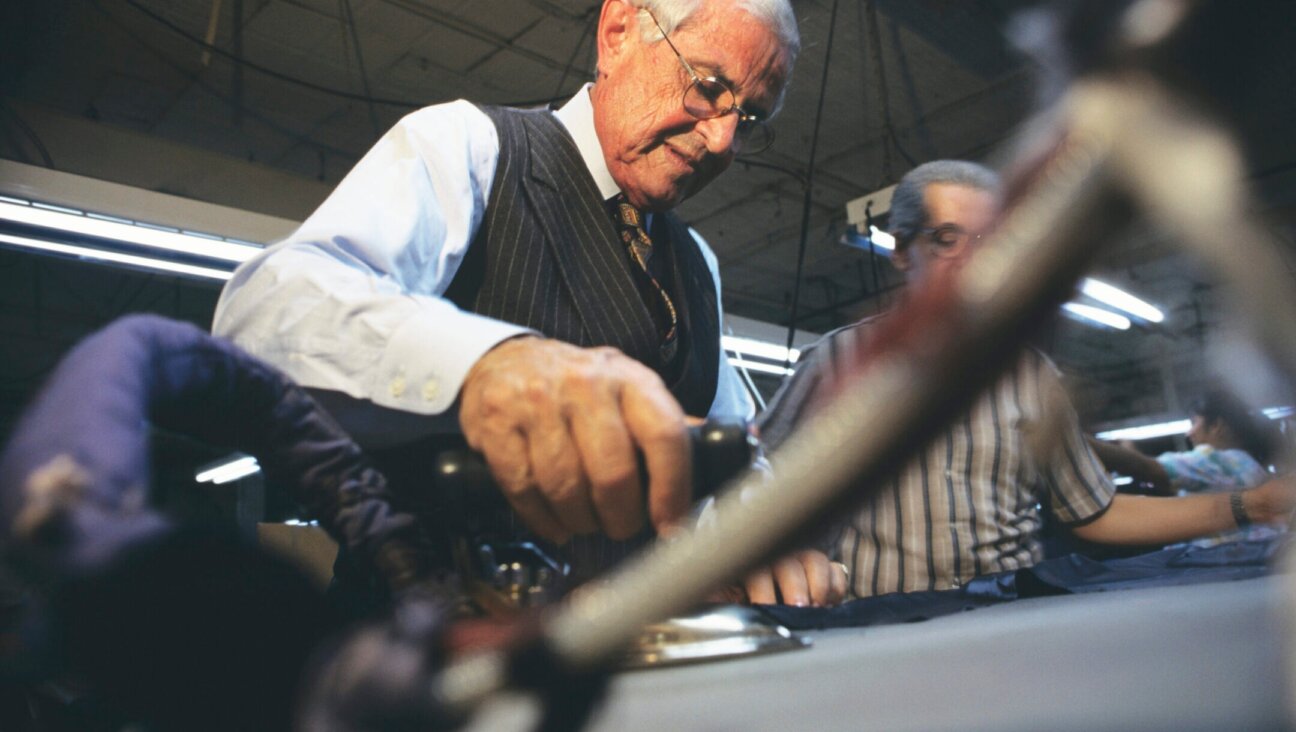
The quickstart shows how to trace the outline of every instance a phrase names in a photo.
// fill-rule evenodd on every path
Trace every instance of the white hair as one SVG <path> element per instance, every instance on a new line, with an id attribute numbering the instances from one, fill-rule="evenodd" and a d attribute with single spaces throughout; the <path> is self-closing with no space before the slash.
<path id="1" fill-rule="evenodd" d="M 895 237 L 898 248 L 904 248 L 916 237 L 928 216 L 925 201 L 925 191 L 928 185 L 939 183 L 953 184 L 997 194 L 1001 184 L 998 174 L 986 166 L 974 162 L 959 160 L 938 160 L 925 163 L 911 170 L 902 178 L 893 193 L 889 214 L 889 229 Z"/>
<path id="2" fill-rule="evenodd" d="M 788 78 L 801 48 L 798 26 L 789 0 L 732 0 L 738 7 L 751 15 L 773 32 L 787 56 Z M 649 44 L 663 40 L 662 30 L 668 34 L 672 33 L 707 2 L 714 2 L 718 0 L 627 0 L 631 5 L 640 9 L 638 15 L 643 40 Z M 781 106 L 786 83 L 775 106 L 775 112 Z M 660 32 L 652 20 L 654 16 L 661 27 Z"/>

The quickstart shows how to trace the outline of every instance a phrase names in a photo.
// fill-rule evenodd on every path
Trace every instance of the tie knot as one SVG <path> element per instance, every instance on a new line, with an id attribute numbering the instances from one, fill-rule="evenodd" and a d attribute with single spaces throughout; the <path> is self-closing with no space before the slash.
<path id="1" fill-rule="evenodd" d="M 617 220 L 624 226 L 643 229 L 643 215 L 640 210 L 628 202 L 624 194 L 618 194 L 613 200 Z"/>

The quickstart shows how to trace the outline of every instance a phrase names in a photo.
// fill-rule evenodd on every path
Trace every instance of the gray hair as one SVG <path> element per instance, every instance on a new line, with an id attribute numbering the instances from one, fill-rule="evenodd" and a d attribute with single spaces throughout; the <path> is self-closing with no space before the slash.
<path id="1" fill-rule="evenodd" d="M 738 7 L 754 17 L 773 32 L 788 57 L 788 78 L 801 48 L 798 26 L 789 0 L 733 0 Z M 667 35 L 672 33 L 707 2 L 715 0 L 628 0 L 632 6 L 640 8 L 638 15 L 643 40 L 647 43 L 657 43 L 664 37 L 647 13 L 650 11 Z M 786 82 L 773 111 L 774 113 L 781 107 L 786 86 Z"/>
<path id="2" fill-rule="evenodd" d="M 889 214 L 889 228 L 896 240 L 897 249 L 905 247 L 916 237 L 928 216 L 924 201 L 926 186 L 935 183 L 954 184 L 998 194 L 1000 186 L 999 175 L 992 170 L 978 163 L 959 160 L 936 160 L 919 165 L 904 176 L 893 193 Z"/>

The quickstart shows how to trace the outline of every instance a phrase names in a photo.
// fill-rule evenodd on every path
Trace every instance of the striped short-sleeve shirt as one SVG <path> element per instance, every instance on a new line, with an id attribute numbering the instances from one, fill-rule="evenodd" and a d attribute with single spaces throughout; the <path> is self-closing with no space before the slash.
<path id="1" fill-rule="evenodd" d="M 1042 559 L 1039 537 L 1042 503 L 1064 524 L 1082 524 L 1097 518 L 1109 505 L 1116 490 L 1086 443 L 1075 414 L 1063 392 L 1056 367 L 1042 354 L 1028 349 L 1011 369 L 892 479 L 879 486 L 860 486 L 871 493 L 857 513 L 841 523 L 824 548 L 850 568 L 850 596 L 859 597 L 905 591 L 951 589 L 978 575 L 1029 566 Z M 835 379 L 840 360 L 854 349 L 854 339 L 867 337 L 877 317 L 831 333 L 807 352 L 797 370 L 759 418 L 763 439 L 775 449 L 808 413 L 811 396 L 825 380 Z M 777 472 L 777 448 L 772 457 Z"/>

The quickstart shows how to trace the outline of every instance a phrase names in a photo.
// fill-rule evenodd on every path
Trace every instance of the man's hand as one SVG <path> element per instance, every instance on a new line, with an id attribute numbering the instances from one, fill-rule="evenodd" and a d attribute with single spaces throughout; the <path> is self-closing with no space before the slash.
<path id="1" fill-rule="evenodd" d="M 1274 478 L 1252 489 L 1243 492 L 1243 505 L 1249 518 L 1255 523 L 1284 523 L 1290 521 L 1293 511 L 1296 507 L 1296 475 L 1286 475 Z"/>
<path id="2" fill-rule="evenodd" d="M 638 457 L 641 453 L 649 476 L 647 503 L 651 524 L 660 531 L 687 513 L 691 496 L 691 450 L 682 409 L 654 372 L 613 348 L 586 349 L 534 336 L 504 341 L 481 358 L 470 371 L 463 385 L 460 424 L 469 445 L 483 454 L 492 473 L 514 510 L 533 531 L 550 540 L 564 543 L 571 535 L 601 532 L 616 540 L 630 537 L 644 525 L 645 486 L 641 486 Z"/>
<path id="3" fill-rule="evenodd" d="M 838 562 L 830 562 L 825 554 L 816 550 L 802 550 L 755 571 L 747 579 L 744 586 L 747 600 L 754 604 L 774 604 L 780 602 L 787 605 L 824 607 L 839 604 L 846 595 L 848 577 L 845 565 Z"/>

